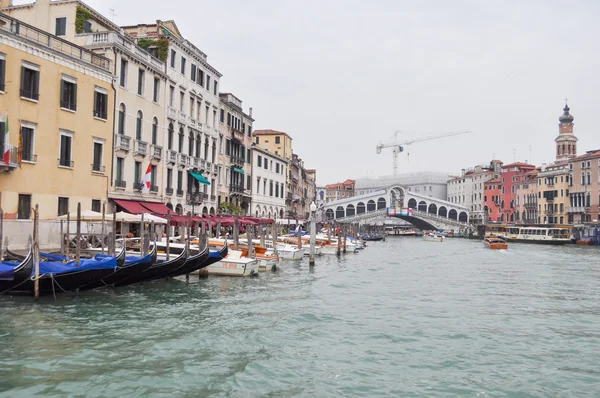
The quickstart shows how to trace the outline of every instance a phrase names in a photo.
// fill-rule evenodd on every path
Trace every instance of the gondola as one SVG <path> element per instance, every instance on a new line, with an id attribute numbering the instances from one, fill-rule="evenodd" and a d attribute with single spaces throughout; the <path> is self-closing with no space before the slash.
<path id="1" fill-rule="evenodd" d="M 187 248 L 176 257 L 167 261 L 157 261 L 150 267 L 144 271 L 131 276 L 113 284 L 116 287 L 121 286 L 125 286 L 154 279 L 167 277 L 171 273 L 181 268 L 186 263 L 188 256 Z M 154 245 L 153 252 L 156 252 L 156 245 Z"/>
<path id="2" fill-rule="evenodd" d="M 223 251 L 217 252 L 218 259 L 213 262 L 211 256 L 212 254 L 209 249 L 208 240 L 203 250 L 199 251 L 196 255 L 189 257 L 184 266 L 168 275 L 168 277 L 174 277 L 188 274 L 192 272 L 196 271 L 209 265 L 221 259 L 220 253 Z"/>
<path id="3" fill-rule="evenodd" d="M 126 258 L 126 247 L 124 245 L 118 257 L 118 264 L 121 257 L 123 261 L 120 263 L 112 274 L 100 280 L 84 286 L 80 289 L 87 290 L 109 286 L 113 286 L 124 280 L 142 273 L 154 265 L 157 258 L 157 249 L 155 244 L 151 251 L 147 256 L 141 257 L 136 256 L 132 258 Z M 105 257 L 105 255 L 97 255 L 96 258 L 100 259 Z"/>
<path id="4" fill-rule="evenodd" d="M 30 278 L 32 274 L 34 265 L 33 250 L 31 245 L 28 254 L 18 263 L 13 263 L 8 261 L 4 262 L 0 262 L 0 294 L 7 292 L 16 287 L 22 284 Z"/>

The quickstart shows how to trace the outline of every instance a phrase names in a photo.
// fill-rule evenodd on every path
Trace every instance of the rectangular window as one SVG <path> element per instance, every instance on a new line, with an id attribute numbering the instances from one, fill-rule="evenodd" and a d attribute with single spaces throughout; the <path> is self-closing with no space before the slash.
<path id="1" fill-rule="evenodd" d="M 247 150 L 247 159 L 246 157 L 247 163 L 251 163 L 251 152 L 249 147 Z"/>
<path id="2" fill-rule="evenodd" d="M 190 97 L 190 109 L 189 114 L 191 118 L 194 118 L 194 111 L 195 101 L 194 97 Z"/>
<path id="3" fill-rule="evenodd" d="M 136 186 L 141 183 L 141 162 L 136 161 L 134 167 L 134 186 Z"/>
<path id="4" fill-rule="evenodd" d="M 186 65 L 186 57 L 185 59 L 182 55 L 181 60 L 181 72 L 184 76 L 185 75 Z"/>
<path id="5" fill-rule="evenodd" d="M 84 24 L 84 33 L 91 33 L 92 31 L 92 25 L 90 21 L 88 20 L 86 20 Z"/>
<path id="6" fill-rule="evenodd" d="M 184 110 L 185 93 L 184 92 L 180 92 L 180 111 L 183 112 Z"/>
<path id="7" fill-rule="evenodd" d="M 175 88 L 172 86 L 170 86 L 169 101 L 170 106 L 174 108 L 174 94 Z"/>
<path id="8" fill-rule="evenodd" d="M 197 82 L 200 86 L 204 87 L 204 71 L 200 69 L 198 69 L 198 75 Z"/>
<path id="9" fill-rule="evenodd" d="M 231 145 L 230 140 L 226 140 L 226 155 L 228 155 L 229 157 L 231 149 Z"/>
<path id="10" fill-rule="evenodd" d="M 34 100 L 39 100 L 39 75 L 40 77 L 39 66 L 27 63 L 23 63 L 21 70 L 21 86 L 20 95 L 22 98 L 26 98 Z"/>
<path id="11" fill-rule="evenodd" d="M 101 200 L 97 199 L 92 199 L 92 205 L 91 207 L 92 211 L 99 212 L 103 211 L 101 209 L 102 205 L 101 204 Z"/>
<path id="12" fill-rule="evenodd" d="M 21 130 L 22 157 L 23 161 L 35 162 L 34 147 L 34 125 L 26 126 L 25 127 L 22 123 Z"/>
<path id="13" fill-rule="evenodd" d="M 76 110 L 77 96 L 77 85 L 76 80 L 72 78 L 67 76 L 63 76 L 61 80 L 60 105 L 61 108 L 67 109 L 75 111 Z"/>
<path id="14" fill-rule="evenodd" d="M 119 157 L 117 158 L 116 171 L 116 175 L 115 177 L 117 181 L 123 181 L 124 171 L 124 159 Z"/>
<path id="15" fill-rule="evenodd" d="M 224 123 L 224 109 L 221 109 L 220 112 L 220 122 L 223 123 Z"/>
<path id="16" fill-rule="evenodd" d="M 138 72 L 138 81 L 137 94 L 139 95 L 143 95 L 144 83 L 145 72 L 143 69 L 139 69 Z"/>
<path id="17" fill-rule="evenodd" d="M 58 200 L 58 216 L 60 216 L 64 215 L 68 213 L 69 205 L 69 198 L 67 197 L 59 197 Z"/>
<path id="18" fill-rule="evenodd" d="M 268 171 L 268 159 L 265 158 L 264 161 L 264 169 L 267 169 Z"/>
<path id="19" fill-rule="evenodd" d="M 182 171 L 178 171 L 177 180 L 177 189 L 178 191 L 182 191 L 183 181 L 183 173 Z"/>
<path id="20" fill-rule="evenodd" d="M 172 179 L 173 169 L 169 168 L 167 170 L 167 189 L 172 189 Z"/>
<path id="21" fill-rule="evenodd" d="M 96 87 L 94 94 L 94 109 L 93 113 L 94 117 L 105 120 L 107 119 L 108 99 L 108 95 L 106 90 L 102 88 Z"/>
<path id="22" fill-rule="evenodd" d="M 258 155 L 257 160 L 257 165 L 258 167 L 262 167 L 262 156 Z"/>
<path id="23" fill-rule="evenodd" d="M 275 144 L 280 144 L 280 138 L 281 137 L 277 136 L 275 138 Z"/>
<path id="24" fill-rule="evenodd" d="M 153 102 L 157 103 L 159 102 L 160 88 L 160 79 L 158 78 L 154 78 L 153 95 Z"/>
<path id="25" fill-rule="evenodd" d="M 152 125 L 152 145 L 156 145 L 157 144 L 157 140 L 158 130 L 157 120 L 156 119 Z"/>
<path id="26" fill-rule="evenodd" d="M 279 174 L 279 163 L 276 163 L 276 173 Z"/>
<path id="27" fill-rule="evenodd" d="M 257 177 L 257 193 L 261 192 L 260 191 L 260 177 Z"/>
<path id="28" fill-rule="evenodd" d="M 275 187 L 275 197 L 279 197 L 279 184 L 276 184 Z"/>
<path id="29" fill-rule="evenodd" d="M 0 53 L 0 92 L 4 92 L 5 91 L 6 77 L 6 61 L 4 53 Z"/>
<path id="30" fill-rule="evenodd" d="M 121 59 L 120 68 L 120 86 L 122 87 L 126 87 L 127 81 L 127 69 L 128 63 L 125 59 Z"/>
<path id="31" fill-rule="evenodd" d="M 66 17 L 59 17 L 61 18 L 56 18 L 55 27 L 55 35 L 58 36 L 62 36 L 66 35 Z"/>
<path id="32" fill-rule="evenodd" d="M 59 162 L 60 166 L 67 167 L 73 167 L 72 156 L 72 146 L 73 134 L 69 132 L 60 131 L 60 147 Z"/>
<path id="33" fill-rule="evenodd" d="M 172 68 L 175 68 L 176 60 L 176 53 L 174 49 L 171 49 L 171 55 L 170 64 Z"/>
<path id="34" fill-rule="evenodd" d="M 195 64 L 191 64 L 191 77 L 190 75 L 191 80 L 195 82 L 196 80 L 196 74 L 197 68 Z"/>
<path id="35" fill-rule="evenodd" d="M 212 83 L 214 84 L 213 91 L 214 95 L 217 95 L 218 87 L 218 83 L 219 82 L 215 81 Z"/>
<path id="36" fill-rule="evenodd" d="M 98 172 L 102 172 L 104 171 L 103 164 L 103 142 L 102 142 L 98 140 L 94 140 L 93 149 L 93 171 Z"/>
<path id="37" fill-rule="evenodd" d="M 151 175 L 150 182 L 152 187 L 155 187 L 156 185 L 157 167 L 156 165 L 152 165 L 151 171 Z"/>
<path id="38" fill-rule="evenodd" d="M 210 91 L 210 77 L 207 73 L 206 78 L 206 89 Z"/>
<path id="39" fill-rule="evenodd" d="M 31 214 L 31 195 L 29 194 L 19 194 L 18 199 L 18 213 L 17 218 L 20 219 L 30 219 Z"/>

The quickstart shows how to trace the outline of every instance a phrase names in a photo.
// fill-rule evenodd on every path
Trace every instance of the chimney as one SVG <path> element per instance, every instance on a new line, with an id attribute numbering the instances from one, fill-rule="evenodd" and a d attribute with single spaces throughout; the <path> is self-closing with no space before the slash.
<path id="1" fill-rule="evenodd" d="M 252 113 L 253 109 L 252 107 L 249 107 L 249 116 L 252 117 Z"/>
<path id="2" fill-rule="evenodd" d="M 13 6 L 13 1 L 11 0 L 0 0 L 0 9 L 8 8 Z"/>

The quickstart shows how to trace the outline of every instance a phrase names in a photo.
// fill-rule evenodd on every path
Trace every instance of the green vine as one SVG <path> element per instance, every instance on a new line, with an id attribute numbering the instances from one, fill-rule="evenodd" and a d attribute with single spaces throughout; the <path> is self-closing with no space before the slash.
<path id="1" fill-rule="evenodd" d="M 91 12 L 82 7 L 78 6 L 76 10 L 76 16 L 75 25 L 76 33 L 79 34 L 84 33 L 85 26 L 85 22 L 88 20 L 93 20 L 94 18 Z"/>
<path id="2" fill-rule="evenodd" d="M 156 46 L 158 50 L 158 58 L 163 62 L 167 62 L 169 43 L 168 39 L 164 38 L 139 38 L 137 44 L 140 48 L 147 49 L 152 46 Z"/>
<path id="3" fill-rule="evenodd" d="M 243 214 L 243 210 L 238 206 L 234 203 L 230 202 L 222 202 L 219 207 L 222 214 L 241 215 Z"/>

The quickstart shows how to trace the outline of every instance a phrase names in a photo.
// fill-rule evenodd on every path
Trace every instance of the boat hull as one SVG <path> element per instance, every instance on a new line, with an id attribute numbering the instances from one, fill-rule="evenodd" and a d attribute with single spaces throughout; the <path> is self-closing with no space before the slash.
<path id="1" fill-rule="evenodd" d="M 257 274 L 259 270 L 259 266 L 258 261 L 254 260 L 248 261 L 240 261 L 224 259 L 206 267 L 209 275 L 226 276 L 235 276 L 240 277 L 251 276 Z"/>
<path id="2" fill-rule="evenodd" d="M 423 235 L 422 240 L 428 242 L 443 242 L 444 240 L 445 239 L 441 236 L 433 236 Z"/>

